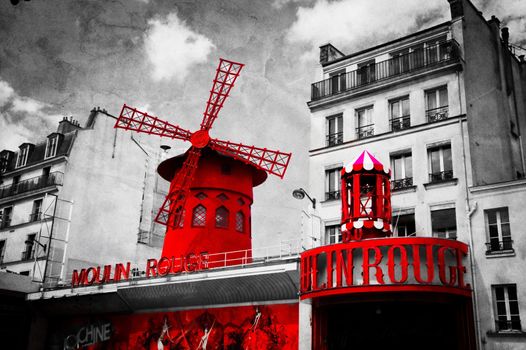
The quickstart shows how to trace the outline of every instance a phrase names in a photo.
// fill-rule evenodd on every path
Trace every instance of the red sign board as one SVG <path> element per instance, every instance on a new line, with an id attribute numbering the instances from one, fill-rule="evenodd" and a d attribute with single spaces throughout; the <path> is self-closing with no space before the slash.
<path id="1" fill-rule="evenodd" d="M 408 291 L 428 291 L 443 292 L 471 296 L 470 285 L 465 282 L 466 268 L 464 264 L 468 251 L 467 244 L 453 240 L 436 238 L 412 237 L 414 238 L 389 238 L 375 239 L 330 245 L 317 248 L 306 251 L 301 254 L 301 273 L 300 290 L 302 299 L 339 294 L 366 292 Z"/>

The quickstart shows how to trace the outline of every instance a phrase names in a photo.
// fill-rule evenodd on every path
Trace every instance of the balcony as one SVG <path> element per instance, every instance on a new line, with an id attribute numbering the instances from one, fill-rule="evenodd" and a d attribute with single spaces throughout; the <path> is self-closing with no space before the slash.
<path id="1" fill-rule="evenodd" d="M 23 261 L 32 260 L 34 257 L 34 250 L 32 249 L 30 250 L 26 250 L 22 252 L 21 259 Z"/>
<path id="2" fill-rule="evenodd" d="M 357 139 L 361 139 L 369 137 L 374 136 L 374 124 L 368 124 L 370 125 L 361 126 L 357 128 L 356 129 Z"/>
<path id="3" fill-rule="evenodd" d="M 447 181 L 455 179 L 453 177 L 453 171 L 451 170 L 447 170 L 449 171 L 445 171 L 429 174 L 429 179 L 430 183 L 435 183 Z"/>
<path id="4" fill-rule="evenodd" d="M 336 191 L 329 191 L 325 193 L 325 200 L 328 201 L 332 200 L 336 200 L 340 199 L 340 191 L 338 190 Z"/>
<path id="5" fill-rule="evenodd" d="M 399 179 L 395 180 L 391 180 L 391 190 L 394 191 L 401 190 L 414 187 L 413 186 L 413 179 L 412 177 L 408 177 L 408 178 Z"/>
<path id="6" fill-rule="evenodd" d="M 343 132 L 337 132 L 339 133 L 335 133 L 326 135 L 326 143 L 327 147 L 334 146 L 343 143 Z"/>
<path id="7" fill-rule="evenodd" d="M 11 218 L 4 218 L 0 217 L 0 229 L 4 229 L 5 228 L 10 227 L 11 223 Z"/>
<path id="8" fill-rule="evenodd" d="M 409 128 L 410 126 L 410 116 L 408 115 L 406 116 L 405 116 L 398 118 L 391 119 L 391 130 L 394 131 L 398 131 Z"/>
<path id="9" fill-rule="evenodd" d="M 386 60 L 382 61 L 333 77 L 311 84 L 311 101 L 321 100 L 320 99 L 374 84 L 374 83 L 387 80 L 409 74 L 423 71 L 444 65 L 458 60 L 458 45 L 454 40 L 450 40 L 425 48 L 418 48 L 411 52 Z"/>
<path id="10" fill-rule="evenodd" d="M 18 182 L 18 183 L 0 187 L 0 199 L 9 197 L 41 189 L 52 186 L 61 185 L 63 184 L 63 173 L 59 172 L 55 172 L 45 176 L 44 175 L 32 178 Z"/>
<path id="11" fill-rule="evenodd" d="M 35 222 L 40 221 L 42 217 L 42 213 L 41 212 L 37 212 L 29 215 L 29 221 L 27 222 Z"/>
<path id="12" fill-rule="evenodd" d="M 448 119 L 448 106 L 442 106 L 442 107 L 431 109 L 426 111 L 426 119 L 428 123 L 432 123 Z"/>
<path id="13" fill-rule="evenodd" d="M 508 252 L 512 252 L 514 251 L 513 246 L 513 240 L 509 239 L 500 240 L 496 239 L 491 239 L 489 240 L 491 241 L 486 243 L 486 249 L 487 247 L 486 254 L 488 255 L 503 252 L 503 253 Z"/>

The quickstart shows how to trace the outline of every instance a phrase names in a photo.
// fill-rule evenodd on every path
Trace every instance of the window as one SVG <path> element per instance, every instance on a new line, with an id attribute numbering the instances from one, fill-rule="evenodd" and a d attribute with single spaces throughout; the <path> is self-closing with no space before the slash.
<path id="1" fill-rule="evenodd" d="M 11 226 L 12 213 L 13 209 L 12 207 L 6 207 L 1 210 L 0 211 L 0 229 L 9 227 L 10 226 Z"/>
<path id="2" fill-rule="evenodd" d="M 334 244 L 342 242 L 341 228 L 340 225 L 330 225 L 325 227 L 325 240 L 326 244 Z"/>
<path id="3" fill-rule="evenodd" d="M 389 101 L 389 114 L 391 125 L 391 130 L 394 131 L 405 129 L 410 127 L 410 118 L 409 99 L 408 95 L 399 99 Z"/>
<path id="4" fill-rule="evenodd" d="M 513 251 L 512 244 L 508 208 L 501 208 L 485 210 L 486 224 L 489 238 L 489 242 L 487 244 L 487 253 L 506 251 Z"/>
<path id="5" fill-rule="evenodd" d="M 360 139 L 375 135 L 374 134 L 374 126 L 372 116 L 373 106 L 362 108 L 356 110 L 357 124 L 356 132 L 357 134 L 357 138 Z"/>
<path id="6" fill-rule="evenodd" d="M 329 74 L 329 76 L 331 83 L 331 94 L 334 94 L 345 91 L 346 87 L 346 73 L 345 69 L 343 69 Z"/>
<path id="7" fill-rule="evenodd" d="M 357 75 L 358 85 L 362 85 L 370 83 L 374 81 L 375 81 L 376 77 L 375 70 L 375 61 L 374 59 L 357 65 Z"/>
<path id="8" fill-rule="evenodd" d="M 451 146 L 452 145 L 448 144 L 428 149 L 428 159 L 430 172 L 429 176 L 431 176 L 429 180 L 431 183 L 444 181 L 448 180 L 453 179 Z"/>
<path id="9" fill-rule="evenodd" d="M 200 199 L 198 200 L 202 200 L 208 197 L 207 196 L 205 193 L 201 192 L 199 192 L 196 196 L 196 198 Z"/>
<path id="10" fill-rule="evenodd" d="M 519 310 L 519 305 L 517 295 L 517 289 L 515 284 L 511 284 L 509 285 L 497 285 L 493 286 L 494 301 L 496 330 L 497 332 L 516 331 L 522 331 Z"/>
<path id="11" fill-rule="evenodd" d="M 25 248 L 23 252 L 22 253 L 22 260 L 30 260 L 34 258 L 34 250 L 36 234 L 32 234 L 28 235 L 26 240 L 25 243 Z"/>
<path id="12" fill-rule="evenodd" d="M 455 207 L 450 209 L 446 209 L 436 210 L 431 211 L 431 215 L 432 231 L 433 237 L 442 238 L 456 239 L 456 216 Z"/>
<path id="13" fill-rule="evenodd" d="M 50 158 L 55 156 L 57 151 L 58 146 L 59 136 L 58 134 L 52 134 L 47 140 L 45 155 L 45 159 Z"/>
<path id="14" fill-rule="evenodd" d="M 388 62 L 390 62 L 390 71 L 391 75 L 397 75 L 408 71 L 409 69 L 409 49 L 405 49 L 391 54 L 392 59 Z"/>
<path id="15" fill-rule="evenodd" d="M 426 118 L 429 123 L 440 121 L 448 118 L 448 95 L 447 88 L 448 87 L 444 86 L 436 89 L 425 91 L 426 99 Z"/>
<path id="16" fill-rule="evenodd" d="M 426 51 L 425 59 L 427 64 L 430 64 L 448 59 L 447 45 L 445 45 L 446 40 L 447 40 L 446 36 L 443 36 L 432 40 L 425 43 Z"/>
<path id="17" fill-rule="evenodd" d="M 30 270 L 27 270 L 19 272 L 19 275 L 29 276 L 30 274 Z"/>
<path id="18" fill-rule="evenodd" d="M 219 194 L 217 197 L 220 201 L 224 201 L 228 200 L 228 197 L 223 193 Z"/>
<path id="19" fill-rule="evenodd" d="M 200 227 L 201 226 L 205 226 L 206 222 L 206 208 L 202 205 L 198 205 L 193 209 L 192 222 L 192 226 Z"/>
<path id="20" fill-rule="evenodd" d="M 240 232 L 244 232 L 245 230 L 245 215 L 243 214 L 244 213 L 240 211 L 236 213 L 236 219 L 235 223 L 236 227 L 236 231 Z"/>
<path id="21" fill-rule="evenodd" d="M 26 165 L 28 157 L 29 151 L 29 146 L 25 145 L 26 146 L 21 146 L 18 155 L 16 166 L 16 168 L 18 168 Z"/>
<path id="22" fill-rule="evenodd" d="M 229 222 L 229 211 L 223 206 L 220 207 L 216 209 L 215 220 L 215 226 L 219 228 L 228 228 Z"/>
<path id="23" fill-rule="evenodd" d="M 41 219 L 42 204 L 43 200 L 42 199 L 38 199 L 33 202 L 33 206 L 32 211 L 30 215 L 29 220 L 31 222 L 36 221 L 40 221 Z"/>
<path id="24" fill-rule="evenodd" d="M 399 154 L 391 156 L 391 160 L 392 178 L 391 184 L 392 190 L 397 190 L 412 187 L 413 185 L 412 162 L 412 156 L 411 152 L 406 152 L 408 153 Z"/>
<path id="25" fill-rule="evenodd" d="M 409 214 L 393 216 L 393 235 L 396 237 L 403 237 L 414 236 L 416 235 L 416 231 L 414 213 Z"/>
<path id="26" fill-rule="evenodd" d="M 332 146 L 337 145 L 343 143 L 343 117 L 342 113 L 337 115 L 331 116 L 326 118 L 326 146 Z"/>
<path id="27" fill-rule="evenodd" d="M 330 169 L 325 171 L 325 175 L 326 179 L 325 183 L 325 200 L 336 200 L 340 198 L 341 182 L 341 167 Z"/>
<path id="28" fill-rule="evenodd" d="M 6 240 L 0 240 L 0 263 L 2 263 L 4 258 L 6 244 Z"/>

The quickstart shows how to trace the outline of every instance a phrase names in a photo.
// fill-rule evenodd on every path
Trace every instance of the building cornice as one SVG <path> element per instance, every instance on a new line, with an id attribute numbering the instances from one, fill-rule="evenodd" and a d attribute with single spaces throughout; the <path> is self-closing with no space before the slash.
<path id="1" fill-rule="evenodd" d="M 47 165 L 51 165 L 60 163 L 67 162 L 69 156 L 65 155 L 61 155 L 56 157 L 45 159 L 40 162 L 32 164 L 28 166 L 24 166 L 4 173 L 0 176 L 4 178 L 15 176 L 24 173 L 28 172 L 42 168 Z"/>
<path id="2" fill-rule="evenodd" d="M 480 194 L 488 192 L 505 190 L 509 190 L 511 191 L 519 189 L 526 190 L 526 179 L 518 179 L 514 180 L 489 184 L 469 187 L 470 192 L 474 194 Z"/>

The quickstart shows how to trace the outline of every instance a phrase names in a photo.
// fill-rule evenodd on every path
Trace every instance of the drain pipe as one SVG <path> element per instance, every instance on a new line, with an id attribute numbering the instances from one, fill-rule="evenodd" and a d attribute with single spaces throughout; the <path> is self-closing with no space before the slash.
<path id="1" fill-rule="evenodd" d="M 469 258 L 472 279 L 473 301 L 473 307 L 475 322 L 475 333 L 477 338 L 476 345 L 477 349 L 484 349 L 484 344 L 482 338 L 478 308 L 478 299 L 476 277 L 476 267 L 474 259 L 474 252 L 473 235 L 471 223 L 471 217 L 477 208 L 477 202 L 473 201 L 473 207 L 470 207 L 469 196 L 467 168 L 464 132 L 462 122 L 462 117 L 459 118 L 459 123 L 462 145 L 463 174 L 465 187 L 465 198 L 469 239 L 468 245 L 470 253 Z M 458 94 L 460 110 L 462 115 L 461 85 L 460 84 L 460 72 L 457 71 Z M 467 119 L 467 110 L 465 114 Z"/>

